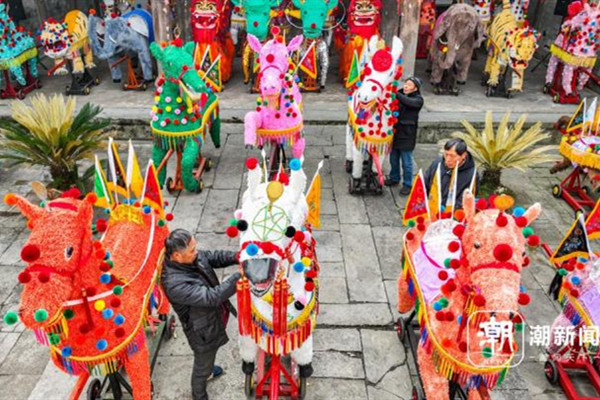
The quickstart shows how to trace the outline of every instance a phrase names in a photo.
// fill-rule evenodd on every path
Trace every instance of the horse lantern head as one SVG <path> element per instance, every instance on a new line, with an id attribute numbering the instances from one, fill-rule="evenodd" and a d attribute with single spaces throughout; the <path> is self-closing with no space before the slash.
<path id="1" fill-rule="evenodd" d="M 304 239 L 303 226 L 308 214 L 308 207 L 304 194 L 307 179 L 302 168 L 300 160 L 292 159 L 290 163 L 291 171 L 289 182 L 285 179 L 262 182 L 263 176 L 261 169 L 256 159 L 248 159 L 247 164 L 249 169 L 248 176 L 248 186 L 243 196 L 241 209 L 236 211 L 237 227 L 240 232 L 240 241 L 241 249 L 239 259 L 245 275 L 250 280 L 251 292 L 256 296 L 261 297 L 268 293 L 277 277 L 288 275 L 287 267 L 288 263 L 284 262 L 289 256 L 290 249 L 301 235 Z"/>
<path id="2" fill-rule="evenodd" d="M 247 34 L 247 40 L 252 50 L 259 54 L 260 74 L 260 92 L 263 97 L 269 99 L 279 98 L 282 92 L 284 79 L 289 67 L 289 56 L 291 52 L 298 50 L 303 40 L 303 35 L 295 36 L 286 47 L 282 36 L 277 35 L 275 38 L 267 41 L 263 46 L 255 35 Z"/>
<path id="3" fill-rule="evenodd" d="M 528 302 L 526 294 L 520 295 L 520 276 L 522 267 L 528 265 L 529 260 L 525 252 L 525 244 L 536 245 L 539 238 L 532 234 L 532 229 L 527 227 L 541 214 L 541 206 L 537 203 L 525 211 L 521 208 L 516 209 L 512 216 L 504 211 L 513 205 L 512 197 L 504 196 L 495 199 L 494 203 L 497 208 L 486 209 L 486 203 L 484 199 L 478 200 L 477 208 L 473 196 L 470 192 L 466 192 L 463 197 L 463 205 L 465 214 L 466 226 L 461 236 L 461 245 L 465 263 L 457 272 L 457 276 L 462 277 L 461 281 L 468 280 L 480 293 L 479 306 L 487 310 L 500 311 L 516 311 L 519 303 L 525 306 Z M 476 209 L 482 210 L 476 213 Z M 462 267 L 467 270 L 461 271 Z"/>
<path id="4" fill-rule="evenodd" d="M 365 38 L 369 38 L 377 32 L 379 28 L 381 16 L 381 0 L 351 0 L 348 12 L 348 26 L 351 32 Z"/>
<path id="5" fill-rule="evenodd" d="M 217 34 L 220 27 L 220 16 L 224 11 L 224 2 L 221 0 L 193 0 L 191 4 L 191 21 L 193 37 L 195 42 L 202 43 L 208 42 L 209 37 L 211 39 Z"/>
<path id="6" fill-rule="evenodd" d="M 40 37 L 40 41 L 44 49 L 44 54 L 53 59 L 64 58 L 70 50 L 73 42 L 72 38 L 68 31 L 66 22 L 59 22 L 52 18 L 44 21 L 42 27 Z"/>
<path id="7" fill-rule="evenodd" d="M 339 0 L 293 0 L 294 6 L 300 10 L 301 14 L 303 33 L 306 38 L 313 39 L 320 37 L 330 12 L 337 6 Z"/>
<path id="8" fill-rule="evenodd" d="M 272 12 L 271 9 L 279 6 L 282 0 L 232 0 L 233 5 L 244 12 L 246 23 L 246 32 L 256 37 L 261 41 L 266 40 L 269 30 L 270 20 L 272 16 Z"/>
<path id="9" fill-rule="evenodd" d="M 150 45 L 150 50 L 162 67 L 165 78 L 167 81 L 178 84 L 181 92 L 181 96 L 186 102 L 196 104 L 200 103 L 201 108 L 208 99 L 207 93 L 210 89 L 200 77 L 194 65 L 193 54 L 195 43 L 190 41 L 184 45 L 182 40 L 179 38 L 174 40 L 169 44 L 163 43 L 159 45 L 155 42 Z"/>
<path id="10" fill-rule="evenodd" d="M 53 325 L 61 316 L 63 304 L 74 295 L 82 295 L 73 291 L 81 289 L 80 270 L 95 257 L 92 244 L 92 231 L 93 205 L 95 201 L 95 195 L 88 195 L 84 201 L 71 198 L 61 198 L 47 202 L 44 207 L 34 205 L 21 196 L 9 194 L 4 197 L 7 204 L 16 206 L 27 219 L 31 233 L 21 252 L 21 257 L 27 265 L 17 278 L 24 286 L 21 298 L 19 314 L 22 321 L 31 330 Z"/>
<path id="11" fill-rule="evenodd" d="M 384 43 L 377 36 L 373 36 L 369 41 L 366 51 L 368 51 L 368 62 L 363 71 L 364 76 L 360 87 L 357 92 L 357 100 L 365 107 L 370 105 L 377 99 L 383 96 L 386 87 L 397 77 L 397 73 L 400 68 L 401 56 L 403 49 L 403 45 L 401 41 L 398 37 L 394 37 L 392 49 L 384 48 Z"/>

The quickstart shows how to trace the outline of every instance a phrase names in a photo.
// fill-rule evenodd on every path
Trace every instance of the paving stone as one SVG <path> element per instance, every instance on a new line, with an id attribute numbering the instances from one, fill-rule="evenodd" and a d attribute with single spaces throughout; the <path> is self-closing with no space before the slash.
<path id="1" fill-rule="evenodd" d="M 240 146 L 235 146 L 229 143 L 230 140 L 235 140 L 230 136 L 224 146 L 221 155 L 216 163 L 215 170 L 215 176 L 213 186 L 214 189 L 239 189 L 241 184 L 245 166 L 244 161 L 247 156 L 245 151 L 240 151 Z"/>
<path id="2" fill-rule="evenodd" d="M 336 400 L 340 399 L 347 400 L 363 400 L 367 399 L 367 396 L 365 384 L 363 380 L 313 378 L 311 377 L 307 384 L 307 394 L 305 398 L 307 400 Z"/>
<path id="3" fill-rule="evenodd" d="M 362 349 L 359 331 L 356 329 L 321 329 L 318 326 L 313 335 L 313 346 L 315 351 L 324 351 L 333 350 L 337 351 L 360 352 Z"/>
<path id="4" fill-rule="evenodd" d="M 339 232 L 340 228 L 339 220 L 337 216 L 338 215 L 322 215 L 320 216 L 321 222 L 321 227 L 317 230 L 324 231 L 332 231 Z"/>
<path id="5" fill-rule="evenodd" d="M 404 348 L 395 331 L 381 331 L 361 329 L 361 337 L 363 349 L 365 369 L 368 382 L 373 383 L 378 383 L 392 368 L 399 367 L 406 357 Z"/>
<path id="6" fill-rule="evenodd" d="M 515 371 L 510 370 L 509 375 L 512 375 L 513 372 L 517 372 L 518 374 L 526 384 L 530 395 L 535 399 L 537 399 L 539 395 L 547 395 L 556 394 L 564 396 L 562 389 L 558 386 L 551 385 L 545 377 L 544 368 L 544 363 L 540 362 L 522 362 Z M 503 382 L 501 387 L 503 388 L 505 383 Z"/>
<path id="7" fill-rule="evenodd" d="M 398 295 L 397 280 L 384 280 L 384 284 L 390 308 L 394 321 L 396 321 L 400 317 L 400 313 L 399 313 L 397 308 L 398 300 Z"/>
<path id="8" fill-rule="evenodd" d="M 320 303 L 348 303 L 348 295 L 346 283 L 346 279 L 342 277 L 320 277 L 319 282 L 320 286 L 319 295 L 319 299 Z"/>
<path id="9" fill-rule="evenodd" d="M 346 275 L 344 265 L 342 262 L 321 262 L 319 259 L 321 268 L 320 271 L 320 277 L 345 277 Z"/>
<path id="10" fill-rule="evenodd" d="M 399 209 L 395 203 L 394 199 L 389 189 L 385 188 L 381 196 L 364 196 L 364 201 L 367 211 L 370 224 L 372 227 L 387 226 L 393 226 L 398 228 L 402 227 L 402 216 Z M 390 190 L 397 190 L 395 187 Z"/>
<path id="11" fill-rule="evenodd" d="M 362 196 L 352 196 L 348 194 L 348 183 L 349 175 L 343 170 L 344 166 L 342 165 L 332 165 L 332 175 L 334 186 L 334 191 L 339 218 L 341 224 L 366 224 L 369 222 L 364 201 Z"/>
<path id="12" fill-rule="evenodd" d="M 198 231 L 201 232 L 225 232 L 230 218 L 232 218 L 237 205 L 239 190 L 221 190 L 211 189 L 208 194 L 208 198 L 202 214 Z"/>
<path id="13" fill-rule="evenodd" d="M 321 211 L 321 216 L 334 216 L 337 220 L 337 208 L 335 200 L 325 199 L 321 201 L 321 206 L 320 213 Z M 339 220 L 338 220 L 338 224 L 339 224 Z"/>
<path id="14" fill-rule="evenodd" d="M 521 308 L 521 311 L 524 316 L 526 321 L 529 326 L 540 325 L 546 325 L 551 324 L 554 319 L 559 313 L 558 304 L 551 301 L 544 290 L 531 290 L 527 292 L 530 295 L 531 301 L 526 307 Z"/>
<path id="15" fill-rule="evenodd" d="M 350 304 L 346 305 L 336 304 L 324 304 L 320 305 L 320 314 L 318 317 L 318 324 L 326 326 L 358 326 L 362 327 L 369 326 L 385 326 L 392 323 L 392 317 L 388 305 L 381 303 L 363 303 L 359 304 Z"/>
<path id="16" fill-rule="evenodd" d="M 155 394 L 155 398 L 163 400 L 168 400 L 191 399 L 191 377 L 193 362 L 193 355 L 184 356 L 168 357 L 159 355 L 153 373 L 153 379 Z M 174 382 L 179 382 L 179 384 L 174 384 Z"/>
<path id="17" fill-rule="evenodd" d="M 506 400 L 513 399 L 528 400 L 532 400 L 531 395 L 525 390 L 495 390 L 491 392 L 491 400 Z"/>
<path id="18" fill-rule="evenodd" d="M 341 229 L 343 249 L 349 289 L 350 301 L 375 302 L 387 302 L 387 298 L 383 287 L 381 273 L 372 235 L 371 228 L 367 225 L 342 225 Z"/>
<path id="19" fill-rule="evenodd" d="M 57 368 L 55 364 L 49 360 L 41 376 L 37 377 L 37 383 L 29 395 L 28 400 L 67 399 L 75 385 L 78 377 L 71 376 Z M 87 387 L 93 378 L 87 380 L 88 381 L 81 397 L 87 396 Z"/>
<path id="20" fill-rule="evenodd" d="M 5 251 L 0 258 L 0 265 L 13 265 L 18 264 L 24 266 L 21 261 L 20 254 L 21 250 L 27 239 L 29 235 L 29 231 L 23 233 L 19 235 L 15 241 Z"/>
<path id="21" fill-rule="evenodd" d="M 0 366 L 12 349 L 17 341 L 21 333 L 0 332 Z"/>
<path id="22" fill-rule="evenodd" d="M 172 211 L 174 218 L 172 222 L 170 222 L 170 226 L 175 226 L 178 228 L 185 229 L 193 233 L 195 233 L 199 225 L 202 216 L 203 208 L 206 203 L 209 191 L 210 190 L 205 190 L 198 194 L 192 193 L 184 191 L 180 194 L 174 206 Z"/>
<path id="23" fill-rule="evenodd" d="M 362 361 L 358 355 L 350 353 L 331 351 L 315 351 L 313 357 L 314 377 L 317 378 L 321 377 L 334 378 L 363 379 L 364 377 L 364 371 Z"/>
<path id="24" fill-rule="evenodd" d="M 343 262 L 341 239 L 341 235 L 336 232 L 316 231 L 313 231 L 313 235 L 317 243 L 316 251 L 319 262 Z"/>
<path id="25" fill-rule="evenodd" d="M 381 380 L 374 386 L 368 386 L 369 400 L 387 400 L 410 399 L 412 394 L 412 382 L 408 368 L 405 365 L 394 368 L 385 374 Z"/>
<path id="26" fill-rule="evenodd" d="M 2 387 L 2 393 L 0 397 L 7 400 L 27 400 L 31 392 L 35 386 L 39 376 L 35 375 L 19 374 L 12 374 L 10 375 L 0 375 L 0 387 Z M 47 398 L 47 400 L 51 400 L 51 398 Z"/>
<path id="27" fill-rule="evenodd" d="M 382 275 L 384 279 L 396 279 L 401 271 L 401 267 L 402 241 L 404 230 L 396 227 L 373 227 L 372 230 Z"/>
<path id="28" fill-rule="evenodd" d="M 22 270 L 21 266 L 0 266 L 0 304 L 2 304 L 8 297 L 15 286 L 19 285 L 17 277 Z"/>
<path id="29" fill-rule="evenodd" d="M 19 338 L 8 355 L 4 360 L 0 366 L 0 375 L 7 374 L 41 375 L 45 368 L 50 356 L 48 348 L 41 345 L 35 340 L 33 332 L 26 330 Z"/>

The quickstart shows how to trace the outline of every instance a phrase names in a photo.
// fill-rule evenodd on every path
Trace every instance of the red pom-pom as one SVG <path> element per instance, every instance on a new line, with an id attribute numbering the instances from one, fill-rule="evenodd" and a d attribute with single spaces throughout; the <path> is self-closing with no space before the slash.
<path id="1" fill-rule="evenodd" d="M 522 266 L 525 267 L 529 266 L 530 262 L 530 261 L 529 257 L 525 256 L 523 260 L 523 262 Z"/>
<path id="2" fill-rule="evenodd" d="M 100 264 L 99 269 L 103 272 L 108 272 L 111 268 L 109 264 L 104 262 Z"/>
<path id="3" fill-rule="evenodd" d="M 539 236 L 535 235 L 530 235 L 527 239 L 527 241 L 528 245 L 532 247 L 536 247 L 540 244 L 540 240 Z"/>
<path id="4" fill-rule="evenodd" d="M 531 300 L 529 295 L 526 293 L 520 293 L 518 297 L 518 303 L 523 306 L 525 306 L 529 304 Z"/>
<path id="5" fill-rule="evenodd" d="M 410 231 L 406 233 L 406 239 L 410 241 L 412 241 L 414 239 L 414 235 L 412 231 L 411 233 Z"/>
<path id="6" fill-rule="evenodd" d="M 439 311 L 437 312 L 436 312 L 435 316 L 438 321 L 445 321 L 445 313 L 443 311 Z"/>
<path id="7" fill-rule="evenodd" d="M 464 210 L 460 209 L 454 212 L 454 218 L 458 221 L 460 222 L 464 220 L 465 216 L 465 214 Z"/>
<path id="8" fill-rule="evenodd" d="M 463 236 L 465 230 L 465 226 L 463 225 L 458 225 L 454 227 L 452 232 L 453 232 L 454 235 L 460 238 Z"/>
<path id="9" fill-rule="evenodd" d="M 226 234 L 228 237 L 233 238 L 237 236 L 238 234 L 238 228 L 235 226 L 229 226 L 226 230 Z"/>
<path id="10" fill-rule="evenodd" d="M 575 298 L 578 298 L 579 296 L 580 295 L 578 290 L 576 289 L 572 289 L 570 292 L 571 296 Z"/>
<path id="11" fill-rule="evenodd" d="M 417 229 L 420 231 L 424 231 L 426 230 L 426 226 L 423 224 L 417 224 Z"/>
<path id="12" fill-rule="evenodd" d="M 87 287 L 86 290 L 86 296 L 91 297 L 95 296 L 97 292 L 96 288 L 92 287 Z"/>
<path id="13" fill-rule="evenodd" d="M 79 189 L 75 188 L 71 188 L 62 193 L 60 197 L 63 198 L 68 198 L 79 199 L 81 195 L 81 193 Z"/>
<path id="14" fill-rule="evenodd" d="M 267 54 L 266 59 L 266 60 L 268 63 L 272 63 L 273 62 L 275 58 L 273 54 Z"/>
<path id="15" fill-rule="evenodd" d="M 576 1 L 568 5 L 568 15 L 569 17 L 573 17 L 578 14 L 583 10 L 583 5 L 581 1 Z"/>
<path id="16" fill-rule="evenodd" d="M 182 39 L 181 38 L 177 38 L 173 40 L 171 44 L 177 47 L 182 47 L 183 45 L 184 44 Z"/>
<path id="17" fill-rule="evenodd" d="M 488 204 L 486 200 L 482 198 L 481 198 L 477 200 L 476 205 L 476 209 L 482 211 L 482 210 L 486 210 L 488 208 Z"/>
<path id="18" fill-rule="evenodd" d="M 21 257 L 23 261 L 30 263 L 35 261 L 39 258 L 40 254 L 39 246 L 30 244 L 23 247 L 21 251 Z"/>
<path id="19" fill-rule="evenodd" d="M 457 269 L 461 267 L 461 263 L 459 259 L 451 259 L 450 262 L 450 267 L 453 269 Z"/>
<path id="20" fill-rule="evenodd" d="M 22 284 L 27 284 L 31 279 L 31 275 L 26 271 L 22 271 L 24 272 L 19 273 L 18 277 L 18 281 Z"/>
<path id="21" fill-rule="evenodd" d="M 513 250 L 508 244 L 502 243 L 501 243 L 494 248 L 493 254 L 496 259 L 497 260 L 501 262 L 505 262 L 511 259 L 513 254 Z"/>
<path id="22" fill-rule="evenodd" d="M 497 226 L 501 227 L 505 227 L 508 223 L 508 219 L 505 215 L 501 214 L 500 213 L 496 220 L 496 222 Z"/>
<path id="23" fill-rule="evenodd" d="M 121 304 L 121 300 L 118 298 L 116 297 L 112 299 L 111 298 L 110 305 L 112 308 L 116 308 L 120 306 Z"/>
<path id="24" fill-rule="evenodd" d="M 455 282 L 453 278 L 446 283 L 448 291 L 452 292 L 456 290 L 457 288 L 456 282 Z"/>
<path id="25" fill-rule="evenodd" d="M 270 242 L 265 242 L 261 244 L 261 247 L 264 253 L 267 254 L 271 254 L 275 250 L 275 246 Z"/>
<path id="26" fill-rule="evenodd" d="M 174 218 L 173 214 L 171 213 L 167 213 L 165 217 L 167 221 L 172 221 Z"/>
<path id="27" fill-rule="evenodd" d="M 473 298 L 473 304 L 478 307 L 484 307 L 486 303 L 486 300 L 484 296 L 479 294 Z"/>
<path id="28" fill-rule="evenodd" d="M 520 217 L 515 218 L 515 222 L 518 227 L 522 228 L 526 227 L 528 223 L 527 218 L 523 216 L 518 216 Z"/>
<path id="29" fill-rule="evenodd" d="M 422 216 L 418 216 L 416 220 L 418 224 L 423 224 L 425 221 L 423 217 Z"/>
<path id="30" fill-rule="evenodd" d="M 304 241 L 305 237 L 304 233 L 302 231 L 298 230 L 294 235 L 294 240 L 298 242 L 300 242 Z"/>
<path id="31" fill-rule="evenodd" d="M 286 173 L 282 171 L 282 172 L 278 174 L 278 180 L 282 185 L 287 186 L 289 183 L 289 177 Z"/>
<path id="32" fill-rule="evenodd" d="M 448 248 L 449 251 L 454 253 L 455 252 L 459 250 L 460 246 L 459 242 L 455 241 L 453 241 L 449 243 Z"/>
<path id="33" fill-rule="evenodd" d="M 445 315 L 446 321 L 450 322 L 454 321 L 455 316 L 454 315 L 451 311 L 449 311 L 445 313 Z"/>
<path id="34" fill-rule="evenodd" d="M 80 333 L 84 335 L 90 332 L 90 328 L 89 325 L 84 323 L 85 324 L 80 325 L 79 328 Z"/>
<path id="35" fill-rule="evenodd" d="M 256 168 L 258 164 L 258 160 L 255 158 L 250 158 L 246 160 L 246 165 L 247 169 L 252 170 Z"/>
<path id="36" fill-rule="evenodd" d="M 309 281 L 305 283 L 305 290 L 311 292 L 315 289 L 315 285 L 314 282 Z"/>
<path id="37" fill-rule="evenodd" d="M 379 72 L 384 72 L 390 69 L 392 65 L 393 61 L 392 57 L 390 53 L 382 49 L 376 51 L 372 58 L 371 63 L 374 69 Z"/>
<path id="38" fill-rule="evenodd" d="M 124 328 L 118 327 L 120 328 L 115 329 L 115 337 L 120 338 L 124 337 L 125 336 L 125 332 Z"/>
<path id="39" fill-rule="evenodd" d="M 94 193 L 88 193 L 85 198 L 85 199 L 88 203 L 92 204 L 92 205 L 96 203 L 98 199 L 97 195 Z M 79 196 L 78 196 L 74 198 L 79 198 Z"/>
<path id="40" fill-rule="evenodd" d="M 306 278 L 310 278 L 313 279 L 317 277 L 317 271 L 314 269 L 309 269 L 305 274 Z"/>
<path id="41" fill-rule="evenodd" d="M 585 264 L 579 262 L 578 261 L 575 265 L 577 269 L 582 270 L 585 268 Z"/>
<path id="42" fill-rule="evenodd" d="M 462 352 L 466 353 L 468 349 L 467 344 L 465 341 L 461 341 L 458 346 L 459 350 Z"/>
<path id="43" fill-rule="evenodd" d="M 96 223 L 96 230 L 101 233 L 106 231 L 107 227 L 107 224 L 105 220 L 103 219 L 99 219 Z"/>
<path id="44" fill-rule="evenodd" d="M 438 274 L 438 278 L 441 280 L 447 280 L 448 278 L 448 273 L 445 271 L 440 271 Z"/>

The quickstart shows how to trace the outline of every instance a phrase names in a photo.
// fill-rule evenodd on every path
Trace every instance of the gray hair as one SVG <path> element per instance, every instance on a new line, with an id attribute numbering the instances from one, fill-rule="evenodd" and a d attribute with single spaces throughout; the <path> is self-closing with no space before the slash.
<path id="1" fill-rule="evenodd" d="M 188 247 L 190 242 L 192 238 L 192 234 L 188 231 L 184 229 L 176 229 L 171 232 L 165 240 L 165 255 L 167 259 L 170 259 L 173 253 L 184 250 Z"/>
<path id="2" fill-rule="evenodd" d="M 447 141 L 444 146 L 444 150 L 449 150 L 454 149 L 455 151 L 458 155 L 463 155 L 466 151 L 467 153 L 467 145 L 464 141 L 463 139 L 458 138 L 454 138 Z"/>

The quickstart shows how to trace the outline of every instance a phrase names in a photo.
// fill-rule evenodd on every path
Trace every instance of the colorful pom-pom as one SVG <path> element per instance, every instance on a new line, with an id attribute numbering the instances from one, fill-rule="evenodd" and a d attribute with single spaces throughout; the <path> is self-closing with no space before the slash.
<path id="1" fill-rule="evenodd" d="M 308 281 L 307 280 L 304 287 L 306 291 L 311 292 L 315 289 L 315 285 L 314 282 Z"/>
<path id="2" fill-rule="evenodd" d="M 47 320 L 48 318 L 48 313 L 45 309 L 41 308 L 37 310 L 36 310 L 34 314 L 34 320 L 37 322 L 43 322 Z"/>
<path id="3" fill-rule="evenodd" d="M 113 322 L 117 325 L 122 325 L 125 321 L 125 317 L 123 315 L 119 314 L 118 314 L 114 317 Z"/>
<path id="4" fill-rule="evenodd" d="M 292 226 L 288 226 L 285 233 L 286 237 L 290 238 L 294 238 L 296 233 L 296 229 Z"/>
<path id="5" fill-rule="evenodd" d="M 255 256 L 258 252 L 258 247 L 255 243 L 251 243 L 246 247 L 246 251 L 249 256 Z"/>
<path id="6" fill-rule="evenodd" d="M 103 351 L 108 347 L 108 343 L 106 339 L 101 339 L 96 342 L 96 347 L 99 351 Z"/>
<path id="7" fill-rule="evenodd" d="M 513 254 L 513 250 L 508 244 L 502 243 L 497 245 L 494 249 L 493 254 L 496 259 L 501 262 L 505 262 L 511 259 Z"/>
<path id="8" fill-rule="evenodd" d="M 118 285 L 113 288 L 113 294 L 117 295 L 121 295 L 123 292 L 123 287 L 119 285 Z"/>
<path id="9" fill-rule="evenodd" d="M 73 310 L 71 309 L 66 309 L 63 311 L 63 315 L 65 319 L 69 320 L 73 318 L 75 314 Z"/>
<path id="10" fill-rule="evenodd" d="M 253 170 L 257 167 L 258 163 L 258 160 L 255 158 L 250 158 L 246 160 L 246 165 L 247 169 L 252 170 Z"/>
<path id="11" fill-rule="evenodd" d="M 18 281 L 22 284 L 26 284 L 31 281 L 31 276 L 29 272 L 25 271 L 22 272 L 18 274 Z"/>
<path id="12" fill-rule="evenodd" d="M 105 309 L 106 305 L 104 301 L 105 300 L 96 300 L 94 304 L 94 309 L 99 312 Z"/>
<path id="13" fill-rule="evenodd" d="M 65 358 L 67 358 L 71 356 L 72 354 L 72 348 L 68 346 L 66 346 L 61 349 L 61 356 Z"/>
<path id="14" fill-rule="evenodd" d="M 520 305 L 525 306 L 529 304 L 530 302 L 530 296 L 526 293 L 520 293 L 518 297 L 518 302 Z"/>
<path id="15" fill-rule="evenodd" d="M 488 207 L 488 203 L 485 199 L 481 198 L 476 201 L 476 209 L 482 211 L 487 209 Z"/>
<path id="16" fill-rule="evenodd" d="M 482 352 L 483 357 L 486 358 L 491 358 L 493 355 L 494 354 L 492 348 L 487 346 L 485 347 L 483 347 Z"/>
<path id="17" fill-rule="evenodd" d="M 532 235 L 528 237 L 527 240 L 528 245 L 532 247 L 537 247 L 540 243 L 541 241 L 538 235 Z"/>
<path id="18" fill-rule="evenodd" d="M 22 260 L 28 263 L 34 262 L 35 261 L 39 258 L 40 254 L 40 250 L 38 246 L 36 245 L 30 244 L 24 246 L 21 251 L 21 256 Z"/>
<path id="19" fill-rule="evenodd" d="M 452 231 L 454 235 L 460 238 L 463 236 L 465 230 L 465 226 L 463 225 L 456 225 L 453 229 L 453 231 Z"/>
<path id="20" fill-rule="evenodd" d="M 18 321 L 18 315 L 17 313 L 13 311 L 10 311 L 5 314 L 3 319 L 4 323 L 10 326 L 16 324 Z"/>
<path id="21" fill-rule="evenodd" d="M 104 273 L 100 275 L 100 279 L 99 279 L 101 283 L 106 284 L 110 283 L 112 278 L 110 274 L 108 273 Z"/>
<path id="22" fill-rule="evenodd" d="M 415 227 L 416 225 L 416 221 L 411 219 L 411 220 L 408 221 L 407 226 L 411 228 Z"/>
<path id="23" fill-rule="evenodd" d="M 525 213 L 525 209 L 522 207 L 515 207 L 513 211 L 513 216 L 516 217 L 520 217 L 524 215 Z"/>
<path id="24" fill-rule="evenodd" d="M 460 245 L 458 241 L 451 241 L 448 246 L 448 250 L 451 252 L 456 252 L 460 249 Z"/>
<path id="25" fill-rule="evenodd" d="M 526 227 L 528 223 L 527 218 L 523 217 L 525 216 L 519 216 L 521 217 L 516 217 L 515 220 L 516 225 L 521 228 L 525 228 Z"/>
<path id="26" fill-rule="evenodd" d="M 444 280 L 444 281 L 448 279 L 448 277 L 449 277 L 447 272 L 442 270 L 438 273 L 438 277 L 440 280 Z"/>
<path id="27" fill-rule="evenodd" d="M 479 295 L 475 295 L 473 299 L 473 304 L 478 307 L 484 307 L 486 303 L 486 299 L 485 298 L 483 295 L 477 294 Z"/>
<path id="28" fill-rule="evenodd" d="M 290 168 L 292 171 L 296 171 L 300 170 L 301 166 L 301 161 L 298 159 L 295 158 L 290 161 Z"/>
<path id="29" fill-rule="evenodd" d="M 300 273 L 304 272 L 305 268 L 305 265 L 301 262 L 297 262 L 293 264 L 294 271 Z"/>
<path id="30" fill-rule="evenodd" d="M 247 230 L 248 229 L 248 225 L 247 221 L 239 219 L 237 223 L 237 226 L 238 230 L 243 232 Z"/>
<path id="31" fill-rule="evenodd" d="M 226 234 L 229 238 L 233 238 L 237 236 L 238 234 L 238 230 L 237 226 L 229 226 L 226 230 Z"/>
<path id="32" fill-rule="evenodd" d="M 110 319 L 113 317 L 114 313 L 113 309 L 107 308 L 102 311 L 102 317 L 105 319 Z"/>

